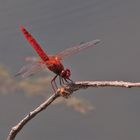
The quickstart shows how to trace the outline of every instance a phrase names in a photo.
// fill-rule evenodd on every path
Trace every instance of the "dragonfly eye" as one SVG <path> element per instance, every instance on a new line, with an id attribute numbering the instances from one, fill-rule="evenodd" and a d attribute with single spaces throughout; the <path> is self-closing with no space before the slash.
<path id="1" fill-rule="evenodd" d="M 71 74 L 71 73 L 69 69 L 66 69 L 61 72 L 61 76 L 64 78 L 69 78 Z"/>
<path id="2" fill-rule="evenodd" d="M 66 71 L 66 76 L 68 79 L 71 75 L 71 73 L 69 69 L 64 70 Z"/>

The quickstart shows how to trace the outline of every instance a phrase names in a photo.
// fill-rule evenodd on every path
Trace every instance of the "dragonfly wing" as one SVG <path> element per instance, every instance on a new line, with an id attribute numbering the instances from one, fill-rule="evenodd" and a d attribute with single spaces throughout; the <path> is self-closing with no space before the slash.
<path id="1" fill-rule="evenodd" d="M 33 56 L 29 56 L 25 58 L 25 62 L 26 61 L 30 63 L 32 63 L 42 61 L 37 57 Z"/>
<path id="2" fill-rule="evenodd" d="M 21 76 L 22 78 L 26 78 L 35 74 L 38 72 L 45 70 L 47 68 L 46 65 L 40 62 L 33 62 L 35 63 L 31 63 L 27 64 L 20 69 L 20 71 L 14 76 Z"/>
<path id="3" fill-rule="evenodd" d="M 43 61 L 47 61 L 49 58 L 47 54 L 46 54 L 38 43 L 32 35 L 22 26 L 20 27 L 23 34 L 27 40 L 35 50 L 41 58 Z"/>
<path id="4" fill-rule="evenodd" d="M 58 57 L 58 58 L 63 59 L 65 57 L 67 57 L 77 53 L 88 48 L 94 47 L 101 41 L 97 39 L 95 40 L 93 40 L 85 43 L 83 42 L 78 45 L 75 46 L 67 49 L 61 52 L 56 54 Z"/>

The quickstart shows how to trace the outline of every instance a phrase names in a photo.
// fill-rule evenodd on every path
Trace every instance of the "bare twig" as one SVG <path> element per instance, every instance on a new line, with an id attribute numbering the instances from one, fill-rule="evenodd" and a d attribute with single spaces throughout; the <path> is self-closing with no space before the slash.
<path id="1" fill-rule="evenodd" d="M 140 87 L 140 83 L 136 82 L 132 82 L 116 81 L 78 81 L 78 82 L 67 84 L 69 85 L 65 85 L 60 93 L 63 93 L 62 96 L 66 97 L 70 95 L 75 91 L 76 91 L 80 89 L 85 89 L 91 87 L 97 87 L 95 88 L 102 87 L 116 87 L 129 88 L 136 87 Z"/>
<path id="2" fill-rule="evenodd" d="M 33 111 L 31 112 L 24 118 L 16 125 L 13 127 L 12 128 L 8 136 L 7 140 L 14 140 L 19 131 L 23 128 L 23 126 L 27 123 L 33 118 L 40 112 L 47 108 L 54 100 L 60 96 L 60 95 L 56 93 L 57 94 L 54 94 L 43 103 Z"/>
<path id="3" fill-rule="evenodd" d="M 136 87 L 140 87 L 140 83 L 138 82 L 132 82 L 118 81 L 82 81 L 80 82 L 75 82 L 76 86 L 80 88 L 91 87 L 120 87 L 127 88 Z"/>
<path id="4" fill-rule="evenodd" d="M 13 127 L 12 128 L 8 136 L 7 140 L 14 140 L 19 131 L 23 128 L 26 123 L 27 123 L 33 118 L 40 112 L 47 108 L 55 99 L 61 96 L 65 97 L 66 98 L 70 96 L 68 95 L 70 95 L 75 91 L 76 91 L 80 89 L 85 89 L 89 87 L 120 87 L 127 88 L 136 87 L 140 87 L 140 83 L 127 82 L 121 81 L 83 81 L 79 82 L 71 83 L 62 87 L 57 90 L 57 93 L 54 94 L 48 99 L 33 111 L 31 112 L 16 125 Z"/>

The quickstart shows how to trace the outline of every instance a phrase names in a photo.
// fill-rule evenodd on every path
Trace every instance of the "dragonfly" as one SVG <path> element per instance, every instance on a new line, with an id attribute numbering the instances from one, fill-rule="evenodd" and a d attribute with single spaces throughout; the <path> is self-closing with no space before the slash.
<path id="1" fill-rule="evenodd" d="M 33 61 L 29 64 L 25 64 L 27 65 L 23 66 L 15 76 L 20 76 L 24 78 L 33 75 L 38 72 L 43 70 L 47 68 L 48 69 L 54 73 L 55 73 L 55 76 L 52 78 L 51 83 L 53 89 L 55 92 L 57 88 L 58 89 L 57 83 L 56 82 L 56 78 L 59 77 L 59 81 L 60 85 L 67 83 L 74 82 L 70 79 L 71 73 L 70 69 L 66 68 L 64 68 L 64 66 L 62 62 L 63 59 L 69 56 L 76 54 L 81 51 L 85 50 L 92 47 L 94 47 L 101 41 L 98 39 L 87 42 L 83 43 L 85 42 L 79 43 L 79 44 L 72 47 L 66 49 L 60 52 L 55 54 L 56 55 L 47 55 L 49 54 L 45 52 L 37 41 L 31 34 L 24 26 L 20 26 L 20 29 L 22 33 L 26 39 L 36 52 L 39 56 L 41 58 L 40 60 L 36 59 L 32 59 L 28 61 Z"/>

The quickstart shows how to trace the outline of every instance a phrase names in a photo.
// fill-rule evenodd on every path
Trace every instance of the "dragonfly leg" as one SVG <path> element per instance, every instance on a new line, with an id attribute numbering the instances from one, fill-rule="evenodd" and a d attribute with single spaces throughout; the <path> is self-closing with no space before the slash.
<path id="1" fill-rule="evenodd" d="M 64 77 L 63 79 L 60 75 L 59 78 L 61 87 L 64 83 L 65 85 Z"/>
<path id="2" fill-rule="evenodd" d="M 54 77 L 53 78 L 51 81 L 51 84 L 54 91 L 56 92 L 57 87 L 58 89 L 55 79 L 56 81 L 56 79 L 58 75 L 57 75 Z"/>
<path id="3" fill-rule="evenodd" d="M 72 81 L 69 77 L 68 80 L 72 83 L 74 83 L 73 80 Z"/>
<path id="4" fill-rule="evenodd" d="M 64 79 L 66 83 L 68 83 L 70 82 L 65 78 Z"/>
<path id="5" fill-rule="evenodd" d="M 56 89 L 58 88 L 55 80 L 57 79 L 55 78 L 54 82 Z"/>
<path id="6" fill-rule="evenodd" d="M 59 80 L 61 87 L 62 85 L 62 78 L 63 77 L 59 76 Z"/>
<path id="7" fill-rule="evenodd" d="M 69 83 L 73 83 L 73 81 L 69 78 L 65 79 L 67 78 L 64 78 L 65 82 L 69 84 Z"/>
<path id="8" fill-rule="evenodd" d="M 62 83 L 65 84 L 63 77 L 62 79 Z"/>
<path id="9" fill-rule="evenodd" d="M 59 77 L 60 86 L 61 86 L 67 83 L 67 84 L 72 83 L 74 82 L 72 80 L 68 78 L 64 78 L 60 76 Z"/>

